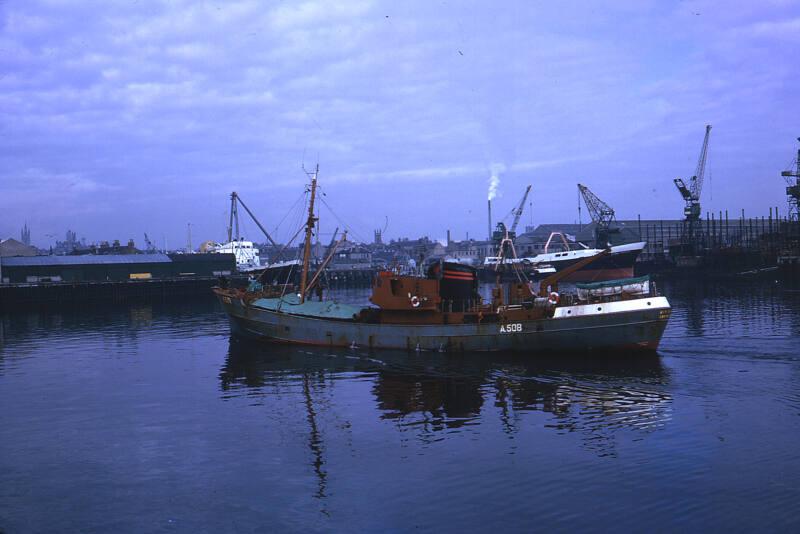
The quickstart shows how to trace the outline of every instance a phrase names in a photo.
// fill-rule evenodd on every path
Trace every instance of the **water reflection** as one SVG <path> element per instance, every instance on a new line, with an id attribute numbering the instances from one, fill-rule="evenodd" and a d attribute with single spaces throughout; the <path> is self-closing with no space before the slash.
<path id="1" fill-rule="evenodd" d="M 10 530 L 46 530 L 51 522 L 90 525 L 84 530 L 150 530 L 166 528 L 231 530 L 230 518 L 280 531 L 375 530 L 389 523 L 397 530 L 464 530 L 476 524 L 507 524 L 510 530 L 530 530 L 531 523 L 563 531 L 568 526 L 610 529 L 693 523 L 789 531 L 798 494 L 796 483 L 800 369 L 796 347 L 800 324 L 800 292 L 771 285 L 747 287 L 665 287 L 675 309 L 659 357 L 530 357 L 523 355 L 337 351 L 231 340 L 227 319 L 214 301 L 181 300 L 0 315 L 0 421 L 8 436 L 0 450 L 1 509 Z M 628 503 L 632 512 L 621 515 L 605 502 Z M 183 523 L 165 525 L 165 512 Z M 548 489 L 531 498 L 531 487 Z"/>
<path id="2" fill-rule="evenodd" d="M 422 432 L 434 432 L 447 429 L 458 428 L 474 420 L 480 412 L 484 401 L 481 389 L 483 377 L 479 375 L 461 372 L 449 372 L 435 365 L 442 362 L 430 362 L 425 364 L 413 355 L 408 357 L 409 363 L 405 365 L 395 362 L 383 367 L 378 371 L 372 390 L 384 420 L 392 420 L 405 425 L 422 425 Z M 408 418 L 412 414 L 421 414 L 419 419 Z"/>
<path id="3" fill-rule="evenodd" d="M 310 378 L 308 373 L 303 373 L 303 395 L 309 429 L 309 447 L 313 457 L 313 462 L 314 470 L 318 480 L 318 490 L 315 496 L 320 499 L 326 496 L 325 492 L 327 480 L 327 473 L 324 468 L 323 451 L 323 441 L 317 423 L 317 414 L 315 409 L 310 386 Z"/>
<path id="4" fill-rule="evenodd" d="M 673 315 L 668 328 L 674 331 L 677 325 L 690 337 L 769 337 L 796 334 L 796 326 L 800 310 L 800 290 L 794 285 L 784 281 L 764 280 L 755 281 L 741 280 L 727 280 L 721 283 L 704 280 L 683 280 L 679 282 L 662 282 L 660 286 L 672 304 Z"/>
<path id="5" fill-rule="evenodd" d="M 384 351 L 371 354 L 357 351 L 301 348 L 231 338 L 226 362 L 219 375 L 224 397 L 246 394 L 242 389 L 287 391 L 286 384 L 299 383 L 302 401 L 306 409 L 309 431 L 309 445 L 320 480 L 320 492 L 324 493 L 323 445 L 317 421 L 318 413 L 315 401 L 336 379 L 340 382 L 369 380 L 378 419 L 393 423 L 400 432 L 411 431 L 413 436 L 424 442 L 440 441 L 442 432 L 479 431 L 481 425 L 499 421 L 504 432 L 511 437 L 529 424 L 524 415 L 529 412 L 547 415 L 542 426 L 559 433 L 577 432 L 585 436 L 584 446 L 602 455 L 614 454 L 614 435 L 622 431 L 651 432 L 663 427 L 670 420 L 672 398 L 668 392 L 669 375 L 656 355 L 627 357 L 573 355 L 568 357 L 534 358 L 510 354 L 451 354 Z"/>

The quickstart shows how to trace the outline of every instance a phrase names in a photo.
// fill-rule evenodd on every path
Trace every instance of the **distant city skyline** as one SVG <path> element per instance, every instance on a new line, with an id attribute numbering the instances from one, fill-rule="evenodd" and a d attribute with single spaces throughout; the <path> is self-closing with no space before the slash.
<path id="1" fill-rule="evenodd" d="M 530 183 L 533 224 L 577 221 L 578 182 L 586 184 L 624 219 L 679 219 L 684 205 L 671 180 L 694 173 L 706 123 L 712 125 L 702 211 L 765 216 L 773 206 L 786 215 L 785 183 L 779 175 L 794 159 L 800 134 L 797 52 L 800 41 L 800 6 L 792 2 L 651 2 L 647 1 L 536 3 L 323 2 L 271 3 L 252 0 L 225 2 L 177 1 L 115 4 L 33 0 L 0 4 L 0 104 L 4 142 L 0 148 L 0 237 L 19 239 L 26 224 L 33 245 L 45 248 L 72 231 L 91 242 L 134 239 L 143 249 L 145 232 L 157 246 L 184 247 L 190 222 L 194 244 L 225 239 L 230 192 L 236 190 L 271 232 L 303 191 L 307 177 L 301 166 L 320 163 L 320 184 L 334 215 L 323 209 L 323 234 L 346 221 L 355 240 L 372 241 L 373 230 L 386 228 L 383 240 L 427 235 L 434 239 L 486 238 L 486 203 L 494 175 L 494 221 L 509 213 Z M 293 220 L 285 220 L 274 236 L 283 241 L 294 233 Z M 242 233 L 250 240 L 263 241 L 257 225 L 247 222 Z M 528 202 L 520 225 L 531 224 Z"/>

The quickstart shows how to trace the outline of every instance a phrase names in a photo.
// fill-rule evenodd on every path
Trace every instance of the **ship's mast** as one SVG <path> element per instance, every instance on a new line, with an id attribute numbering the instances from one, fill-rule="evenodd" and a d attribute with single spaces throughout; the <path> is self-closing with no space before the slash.
<path id="1" fill-rule="evenodd" d="M 314 206 L 319 164 L 317 164 L 311 180 L 311 192 L 305 238 L 303 260 L 303 268 L 301 276 L 300 293 L 300 299 L 302 304 L 305 300 L 305 296 L 308 277 L 309 266 L 311 250 L 311 240 L 315 224 L 317 220 L 314 214 Z"/>

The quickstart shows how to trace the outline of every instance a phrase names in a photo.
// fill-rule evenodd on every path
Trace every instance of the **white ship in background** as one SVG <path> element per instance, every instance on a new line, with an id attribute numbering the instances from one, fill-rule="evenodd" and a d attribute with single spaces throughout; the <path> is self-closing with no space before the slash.
<path id="1" fill-rule="evenodd" d="M 235 254 L 237 272 L 246 272 L 261 271 L 263 267 L 260 259 L 258 247 L 251 241 L 246 240 L 240 236 L 239 228 L 238 205 L 242 206 L 273 246 L 277 246 L 277 244 L 251 211 L 244 203 L 236 192 L 232 192 L 229 224 L 227 230 L 227 243 L 211 245 L 208 251 L 212 253 L 222 253 Z"/>
<path id="2" fill-rule="evenodd" d="M 259 250 L 253 242 L 244 240 L 242 237 L 237 240 L 233 240 L 223 244 L 218 244 L 209 251 L 212 253 L 223 253 L 234 254 L 236 262 L 236 267 L 239 272 L 247 272 L 261 269 Z"/>
<path id="3" fill-rule="evenodd" d="M 561 271 L 585 258 L 596 255 L 604 249 L 590 248 L 580 243 L 576 243 L 582 248 L 571 248 L 569 242 L 561 232 L 552 232 L 542 253 L 528 258 L 489 256 L 484 259 L 483 269 L 490 278 L 496 271 L 498 265 L 515 265 L 534 275 L 551 273 Z M 637 258 L 646 246 L 646 241 L 625 244 L 608 247 L 610 254 L 565 278 L 566 282 L 593 282 L 634 277 L 634 265 Z M 550 253 L 550 245 L 554 237 L 560 237 L 563 245 L 563 249 Z"/>

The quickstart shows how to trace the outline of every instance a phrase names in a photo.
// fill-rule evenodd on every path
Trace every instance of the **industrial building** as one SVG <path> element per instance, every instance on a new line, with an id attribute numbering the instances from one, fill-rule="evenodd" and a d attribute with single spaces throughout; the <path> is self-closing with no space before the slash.
<path id="1" fill-rule="evenodd" d="M 5 284 L 71 282 L 119 282 L 137 280 L 213 277 L 229 275 L 235 272 L 235 258 L 233 254 L 157 254 L 52 256 L 8 257 L 0 258 L 0 280 Z"/>
<path id="2" fill-rule="evenodd" d="M 36 248 L 12 238 L 0 239 L 0 257 L 27 256 L 34 256 L 39 253 Z"/>

